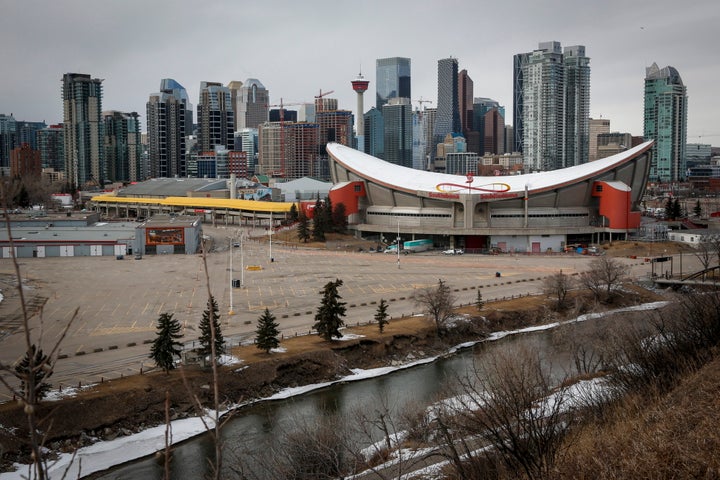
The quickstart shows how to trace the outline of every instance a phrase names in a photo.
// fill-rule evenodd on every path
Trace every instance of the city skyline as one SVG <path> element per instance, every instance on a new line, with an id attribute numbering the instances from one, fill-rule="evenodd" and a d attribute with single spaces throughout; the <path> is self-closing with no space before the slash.
<path id="1" fill-rule="evenodd" d="M 415 109 L 420 98 L 434 102 L 424 106 L 437 107 L 437 60 L 453 56 L 475 81 L 475 96 L 493 98 L 512 111 L 512 61 L 515 54 L 533 49 L 539 42 L 558 41 L 565 45 L 585 45 L 591 60 L 591 118 L 609 118 L 612 131 L 643 134 L 643 84 L 645 69 L 654 63 L 678 69 L 688 91 L 688 143 L 720 143 L 720 124 L 716 119 L 720 104 L 713 83 L 720 70 L 714 50 L 713 27 L 720 18 L 720 11 L 708 0 L 694 2 L 680 9 L 668 1 L 611 2 L 578 6 L 569 0 L 513 5 L 454 1 L 449 4 L 431 1 L 383 3 L 371 0 L 352 8 L 324 0 L 305 4 L 277 0 L 245 5 L 221 1 L 202 7 L 187 1 L 172 2 L 172 10 L 162 2 L 146 4 L 133 0 L 99 5 L 79 0 L 42 4 L 41 8 L 29 8 L 26 2 L 0 0 L 4 14 L 0 20 L 0 40 L 5 47 L 0 53 L 4 74 L 0 81 L 0 111 L 19 120 L 58 123 L 62 121 L 61 80 L 64 73 L 84 73 L 103 80 L 103 109 L 139 113 L 143 132 L 147 129 L 145 103 L 162 78 L 173 78 L 187 89 L 191 104 L 197 106 L 201 81 L 227 83 L 257 77 L 269 91 L 271 103 L 311 102 L 316 94 L 333 90 L 341 109 L 355 110 L 355 94 L 350 84 L 360 71 L 370 83 L 370 92 L 375 90 L 375 60 L 403 56 L 412 60 L 412 104 Z M 92 7 L 95 17 L 91 22 L 84 10 Z M 432 25 L 452 25 L 451 29 L 428 28 Z"/>

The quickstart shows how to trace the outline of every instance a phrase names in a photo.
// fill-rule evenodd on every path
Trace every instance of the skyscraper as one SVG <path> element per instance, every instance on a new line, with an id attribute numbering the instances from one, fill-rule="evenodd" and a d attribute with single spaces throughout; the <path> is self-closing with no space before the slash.
<path id="1" fill-rule="evenodd" d="M 10 153 L 17 143 L 16 134 L 16 121 L 12 114 L 8 115 L 0 114 L 0 168 L 3 168 L 7 170 L 6 174 L 9 174 L 10 160 Z"/>
<path id="2" fill-rule="evenodd" d="M 390 99 L 382 108 L 382 114 L 384 122 L 384 160 L 388 162 L 407 167 L 412 168 L 413 164 L 412 150 L 413 146 L 413 134 L 412 107 L 408 98 L 395 97 Z"/>
<path id="3" fill-rule="evenodd" d="M 233 108 L 238 108 L 237 116 L 239 124 L 235 125 L 237 130 L 241 130 L 245 128 L 252 128 L 257 129 L 260 124 L 268 121 L 269 92 L 259 80 L 254 78 L 248 78 L 239 90 L 239 95 Z"/>
<path id="4" fill-rule="evenodd" d="M 64 153 L 63 128 L 62 124 L 51 125 L 37 132 L 38 149 L 40 152 L 41 164 L 42 168 L 51 168 L 56 172 L 64 172 L 64 162 L 65 158 Z"/>
<path id="5" fill-rule="evenodd" d="M 444 59 L 438 60 L 438 96 L 433 135 L 433 144 L 430 152 L 434 152 L 437 144 L 443 143 L 447 134 L 457 134 L 461 133 L 461 128 L 458 93 L 458 60 L 452 57 Z"/>
<path id="6" fill-rule="evenodd" d="M 382 111 L 374 107 L 373 107 L 364 114 L 364 133 L 365 139 L 364 152 L 378 158 L 383 158 L 384 152 L 384 123 L 382 113 Z"/>
<path id="7" fill-rule="evenodd" d="M 538 49 L 530 53 L 514 55 L 514 113 L 516 149 L 522 151 L 526 171 L 551 170 L 588 162 L 590 66 L 583 46 L 568 47 L 562 53 L 560 42 L 553 41 L 540 43 Z"/>
<path id="8" fill-rule="evenodd" d="M 668 66 L 661 69 L 654 62 L 646 71 L 644 94 L 644 140 L 655 140 L 652 155 L 652 160 L 649 179 L 664 182 L 677 181 L 685 177 L 686 163 L 685 155 L 687 132 L 687 96 L 686 89 L 678 72 L 674 67 Z"/>
<path id="9" fill-rule="evenodd" d="M 147 125 L 149 176 L 153 178 L 171 178 L 176 176 L 183 177 L 187 175 L 186 164 L 186 137 L 192 134 L 192 108 L 186 90 L 173 79 L 162 79 L 160 87 L 160 93 L 151 94 L 146 105 L 147 111 Z"/>
<path id="10" fill-rule="evenodd" d="M 139 115 L 135 112 L 128 113 L 116 111 L 103 112 L 104 126 L 104 137 L 105 159 L 107 167 L 107 179 L 112 182 L 131 182 L 144 180 L 140 163 L 142 154 L 141 133 Z"/>
<path id="11" fill-rule="evenodd" d="M 230 89 L 217 82 L 201 82 L 198 106 L 198 121 L 199 127 L 198 138 L 199 150 L 203 152 L 213 151 L 218 144 L 231 151 L 234 147 L 234 111 Z"/>
<path id="12" fill-rule="evenodd" d="M 388 102 L 391 97 L 411 98 L 411 58 L 391 57 L 391 58 L 376 59 L 376 108 L 381 111 L 384 104 Z"/>
<path id="13" fill-rule="evenodd" d="M 88 74 L 68 73 L 63 76 L 62 94 L 63 102 L 63 122 L 65 165 L 66 180 L 77 188 L 88 186 L 102 187 L 106 178 L 103 143 L 102 100 L 102 79 L 92 78 Z"/>
<path id="14" fill-rule="evenodd" d="M 467 70 L 463 69 L 458 74 L 458 98 L 460 115 L 461 129 L 464 135 L 473 128 L 473 90 L 474 85 L 472 80 L 468 75 Z"/>
<path id="15" fill-rule="evenodd" d="M 504 144 L 505 108 L 496 101 L 492 99 L 483 97 L 478 97 L 473 100 L 472 108 L 472 129 L 466 135 L 468 150 L 482 156 L 486 153 L 500 154 L 505 152 Z"/>
<path id="16" fill-rule="evenodd" d="M 590 104 L 590 74 L 589 59 L 585 54 L 585 47 L 578 45 L 566 47 L 563 52 L 564 80 L 564 139 L 563 162 L 561 167 L 566 167 L 583 164 L 589 162 L 589 126 Z"/>

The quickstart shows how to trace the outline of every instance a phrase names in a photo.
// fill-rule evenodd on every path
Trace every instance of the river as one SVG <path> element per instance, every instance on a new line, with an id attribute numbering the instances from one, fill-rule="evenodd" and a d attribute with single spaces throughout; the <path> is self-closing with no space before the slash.
<path id="1" fill-rule="evenodd" d="M 266 449 L 289 431 L 334 415 L 355 420 L 360 412 L 371 417 L 386 405 L 390 414 L 396 416 L 411 405 L 429 405 L 447 395 L 460 378 L 470 378 L 478 365 L 501 352 L 528 350 L 538 352 L 543 364 L 557 381 L 575 373 L 574 350 L 580 344 L 584 345 L 587 356 L 597 352 L 619 327 L 626 329 L 629 322 L 641 322 L 648 316 L 623 314 L 608 316 L 588 321 L 568 323 L 556 328 L 506 336 L 498 340 L 485 342 L 433 362 L 402 370 L 387 375 L 354 382 L 338 384 L 288 399 L 260 403 L 238 411 L 222 430 L 225 444 L 225 468 L 231 468 L 252 463 L 251 459 Z M 171 464 L 173 479 L 203 478 L 211 473 L 207 459 L 215 456 L 212 441 L 206 434 L 175 446 Z M 117 467 L 96 477 L 104 480 L 147 479 L 163 479 L 163 464 L 155 455 Z"/>

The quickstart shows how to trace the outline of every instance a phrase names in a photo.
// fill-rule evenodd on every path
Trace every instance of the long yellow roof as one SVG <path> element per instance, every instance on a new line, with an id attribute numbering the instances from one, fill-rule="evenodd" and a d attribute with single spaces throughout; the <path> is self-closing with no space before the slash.
<path id="1" fill-rule="evenodd" d="M 112 195 L 101 195 L 90 198 L 92 202 L 101 203 L 112 203 L 145 204 L 174 206 L 195 208 L 220 209 L 280 213 L 289 212 L 293 203 L 291 202 L 274 202 L 232 199 L 211 198 L 199 197 L 124 197 Z"/>

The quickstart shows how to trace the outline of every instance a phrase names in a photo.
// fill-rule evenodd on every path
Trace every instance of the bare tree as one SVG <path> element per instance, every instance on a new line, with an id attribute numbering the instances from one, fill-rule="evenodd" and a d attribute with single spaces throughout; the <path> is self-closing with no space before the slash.
<path id="1" fill-rule="evenodd" d="M 38 419 L 36 411 L 42 396 L 43 387 L 42 380 L 52 374 L 59 351 L 60 346 L 77 316 L 79 309 L 75 310 L 48 354 L 42 354 L 43 311 L 30 312 L 25 297 L 20 266 L 15 255 L 15 248 L 12 235 L 7 205 L 7 199 L 4 182 L 0 182 L 0 197 L 10 246 L 9 250 L 15 274 L 22 312 L 22 328 L 25 344 L 25 356 L 22 362 L 22 368 L 16 369 L 0 363 L 0 369 L 12 373 L 20 380 L 21 389 L 17 389 L 0 376 L 0 382 L 22 403 L 27 420 L 28 432 L 28 442 L 31 453 L 32 463 L 28 477 L 40 480 L 48 478 L 48 467 L 44 453 L 45 429 L 50 418 Z M 33 339 L 31 321 L 36 316 L 41 328 L 34 330 L 40 332 L 40 338 Z"/>
<path id="2" fill-rule="evenodd" d="M 434 320 L 438 334 L 440 332 L 449 318 L 453 315 L 456 299 L 451 290 L 443 280 L 439 278 L 437 286 L 425 288 L 415 295 L 415 303 L 422 308 L 424 312 Z"/>
<path id="3" fill-rule="evenodd" d="M 565 274 L 561 271 L 552 275 L 551 275 L 544 280 L 543 287 L 543 294 L 556 300 L 556 310 L 562 310 L 565 306 L 566 299 L 568 292 L 572 287 L 573 283 L 571 277 Z"/>
<path id="4" fill-rule="evenodd" d="M 701 264 L 703 271 L 707 270 L 710 266 L 712 262 L 715 252 L 714 243 L 706 239 L 702 239 L 697 245 L 697 249 L 694 253 L 695 256 Z M 703 274 L 703 279 L 707 278 L 705 271 Z"/>
<path id="5" fill-rule="evenodd" d="M 599 256 L 590 263 L 590 269 L 580 274 L 580 283 L 586 288 L 591 291 L 597 301 L 608 301 L 612 299 L 615 289 L 623 282 L 627 275 L 627 266 L 613 258 L 605 256 Z"/>
<path id="6" fill-rule="evenodd" d="M 460 393 L 452 403 L 437 409 L 438 425 L 454 435 L 446 435 L 445 447 L 449 447 L 458 469 L 463 473 L 460 478 L 475 478 L 476 470 L 466 471 L 468 467 L 460 464 L 476 452 L 488 455 L 490 460 L 498 456 L 508 469 L 530 479 L 547 478 L 563 446 L 563 442 L 572 424 L 573 410 L 568 408 L 569 396 L 563 381 L 552 380 L 549 367 L 543 365 L 537 352 L 521 349 L 501 353 L 489 359 L 487 363 L 478 366 L 470 376 L 460 382 Z M 467 443 L 473 437 L 483 442 Z M 492 449 L 482 448 L 491 445 Z"/>

